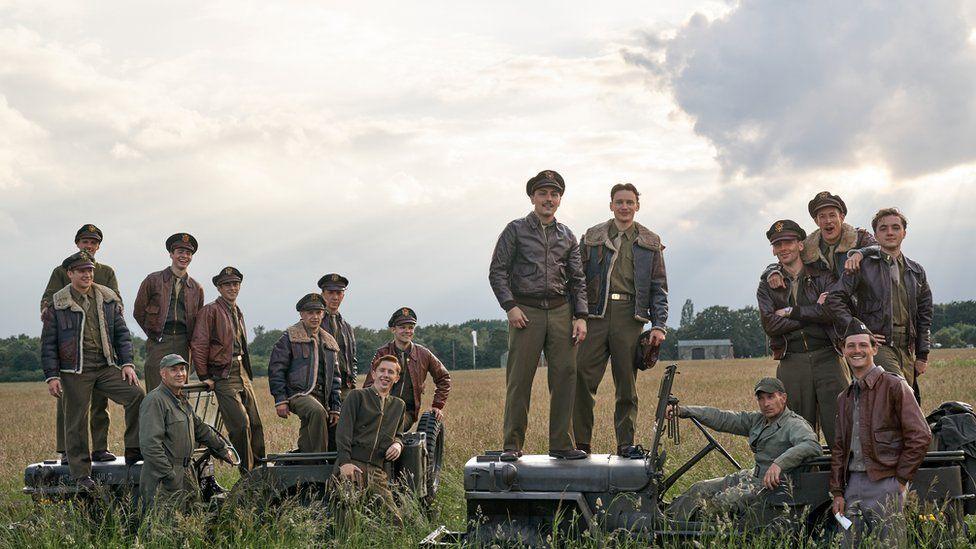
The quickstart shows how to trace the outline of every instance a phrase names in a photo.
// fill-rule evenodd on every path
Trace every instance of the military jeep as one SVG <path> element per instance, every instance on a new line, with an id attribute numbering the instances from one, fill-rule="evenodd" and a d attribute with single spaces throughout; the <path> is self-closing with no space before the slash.
<path id="1" fill-rule="evenodd" d="M 672 473 L 666 474 L 666 453 L 661 444 L 665 433 L 679 443 L 680 437 L 676 418 L 666 419 L 666 407 L 679 401 L 671 392 L 678 366 L 673 364 L 665 369 L 659 392 L 651 445 L 641 458 L 624 458 L 613 455 L 592 455 L 582 460 L 555 460 L 547 456 L 527 455 L 514 462 L 500 462 L 500 452 L 490 451 L 470 459 L 464 467 L 464 485 L 467 513 L 467 530 L 455 533 L 441 526 L 421 542 L 422 547 L 461 543 L 546 545 L 548 536 L 573 537 L 589 530 L 598 533 L 619 532 L 652 543 L 668 539 L 709 537 L 717 534 L 715 521 L 683 521 L 670 517 L 664 495 L 673 484 L 712 451 L 717 451 L 737 470 L 741 467 L 699 421 L 690 419 L 708 443 Z M 776 526 L 793 535 L 823 538 L 836 532 L 828 488 L 830 455 L 812 460 L 791 474 L 790 482 L 766 496 L 755 521 L 734 521 L 734 527 L 742 529 L 745 536 Z M 923 504 L 937 508 L 951 529 L 963 524 L 964 504 L 975 496 L 963 489 L 963 466 L 966 458 L 962 451 L 929 451 L 911 487 Z"/>
<path id="2" fill-rule="evenodd" d="M 93 493 L 89 493 L 75 484 L 71 478 L 67 462 L 57 458 L 28 465 L 25 470 L 23 493 L 30 495 L 33 499 L 62 500 L 71 498 L 99 496 L 108 499 L 135 498 L 138 492 L 142 461 L 127 466 L 123 457 L 118 457 L 112 462 L 93 462 L 91 476 L 100 488 Z M 209 391 L 207 385 L 201 382 L 184 385 L 184 391 L 196 414 L 219 433 L 222 427 L 222 420 L 220 416 L 215 395 Z M 200 447 L 194 452 L 193 463 L 204 501 L 208 502 L 222 499 L 226 491 L 215 481 L 213 459 L 221 456 L 213 456 L 207 448 Z"/>
<path id="3" fill-rule="evenodd" d="M 291 452 L 269 455 L 235 485 L 230 497 L 251 500 L 257 499 L 271 505 L 288 499 L 296 499 L 306 505 L 325 504 L 330 497 L 337 453 L 331 452 L 309 453 Z M 415 431 L 403 434 L 404 447 L 397 462 L 387 463 L 386 471 L 389 477 L 418 498 L 422 505 L 427 509 L 438 491 L 446 435 L 444 425 L 429 411 L 421 415 Z"/>

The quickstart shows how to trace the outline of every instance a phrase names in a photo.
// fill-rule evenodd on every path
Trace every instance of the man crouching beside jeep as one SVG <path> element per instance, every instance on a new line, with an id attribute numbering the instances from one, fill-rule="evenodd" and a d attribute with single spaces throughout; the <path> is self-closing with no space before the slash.
<path id="1" fill-rule="evenodd" d="M 396 461 L 402 452 L 403 444 L 401 435 L 405 404 L 403 400 L 391 394 L 391 389 L 400 377 L 401 367 L 396 356 L 386 355 L 376 359 L 371 366 L 373 385 L 367 388 L 351 390 L 343 402 L 336 434 L 337 454 L 335 465 L 346 488 L 353 488 L 357 491 L 365 490 L 373 497 L 381 501 L 390 512 L 398 524 L 403 524 L 389 485 L 389 478 L 384 468 L 385 463 Z"/>
<path id="2" fill-rule="evenodd" d="M 756 466 L 719 478 L 697 482 L 684 493 L 673 500 L 670 509 L 676 519 L 687 521 L 709 500 L 720 511 L 732 511 L 739 515 L 759 510 L 762 502 L 760 495 L 764 490 L 773 491 L 783 485 L 784 475 L 809 458 L 819 456 L 822 452 L 817 435 L 807 421 L 786 406 L 787 396 L 783 383 L 779 379 L 766 377 L 757 382 L 754 391 L 760 412 L 730 412 L 702 406 L 669 406 L 668 417 L 676 413 L 682 418 L 693 418 L 715 431 L 747 436 L 755 457 Z"/>

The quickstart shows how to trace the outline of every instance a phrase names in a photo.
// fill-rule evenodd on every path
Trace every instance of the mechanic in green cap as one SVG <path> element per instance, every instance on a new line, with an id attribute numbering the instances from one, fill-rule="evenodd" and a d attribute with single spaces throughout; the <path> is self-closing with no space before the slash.
<path id="1" fill-rule="evenodd" d="M 200 489 L 192 464 L 193 451 L 201 444 L 209 448 L 214 454 L 231 463 L 235 460 L 233 450 L 214 429 L 195 414 L 183 390 L 188 374 L 188 362 L 179 354 L 169 354 L 160 359 L 159 368 L 161 383 L 144 398 L 139 410 L 140 446 L 143 450 L 143 464 L 140 477 L 140 497 L 144 510 L 166 498 L 167 506 L 174 505 L 179 506 L 200 499 Z"/>
<path id="2" fill-rule="evenodd" d="M 108 433 L 110 422 L 107 397 L 99 393 L 93 393 L 91 401 L 90 416 L 90 429 L 92 440 L 92 461 L 103 462 L 112 461 L 117 457 L 108 450 Z M 74 241 L 79 250 L 88 253 L 94 264 L 94 283 L 110 288 L 120 297 L 118 282 L 113 268 L 93 259 L 99 249 L 103 239 L 103 232 L 93 224 L 84 224 L 76 233 Z M 52 303 L 53 295 L 70 284 L 68 272 L 60 263 L 52 272 L 42 297 L 40 303 L 42 323 Z M 63 399 L 58 399 L 56 407 L 56 450 L 63 460 L 65 453 Z"/>
<path id="3" fill-rule="evenodd" d="M 785 484 L 786 474 L 809 458 L 821 455 L 822 451 L 818 438 L 808 422 L 786 406 L 787 398 L 784 385 L 778 378 L 766 377 L 757 382 L 754 388 L 759 412 L 746 411 L 732 412 L 704 406 L 669 406 L 668 417 L 695 418 L 705 426 L 717 431 L 746 436 L 755 455 L 755 466 L 720 478 L 701 481 L 694 484 L 684 493 L 674 499 L 669 509 L 677 520 L 690 520 L 707 505 L 714 511 L 731 512 L 740 516 L 761 509 L 763 500 L 760 496 L 764 489 L 768 492 L 775 491 Z"/>

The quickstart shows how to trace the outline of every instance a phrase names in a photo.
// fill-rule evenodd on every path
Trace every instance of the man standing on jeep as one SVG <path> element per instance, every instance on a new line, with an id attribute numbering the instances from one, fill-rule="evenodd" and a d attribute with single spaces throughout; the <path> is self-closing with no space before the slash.
<path id="1" fill-rule="evenodd" d="M 644 457 L 634 445 L 635 425 L 638 409 L 634 356 L 644 324 L 651 323 L 650 346 L 658 347 L 665 340 L 668 314 L 668 290 L 662 243 L 659 236 L 635 221 L 635 215 L 640 208 L 639 193 L 633 184 L 625 183 L 612 186 L 610 208 L 614 218 L 587 229 L 581 244 L 581 259 L 585 274 L 588 306 L 587 337 L 580 345 L 577 361 L 577 383 L 573 422 L 576 447 L 590 454 L 594 419 L 593 412 L 597 390 L 605 374 L 609 358 L 615 390 L 614 424 L 616 432 L 617 454 L 623 457 Z"/>
<path id="2" fill-rule="evenodd" d="M 541 355 L 545 352 L 550 399 L 549 456 L 562 459 L 583 459 L 587 453 L 576 448 L 572 431 L 572 419 L 576 388 L 576 346 L 585 339 L 587 310 L 585 280 L 577 241 L 570 229 L 554 219 L 566 187 L 562 175 L 546 169 L 527 181 L 526 192 L 534 209 L 527 216 L 510 222 L 499 236 L 489 268 L 489 281 L 498 302 L 507 314 L 509 325 L 509 354 L 506 369 L 506 399 L 504 417 L 504 446 L 501 460 L 514 461 L 522 455 L 532 386 Z"/>
<path id="3" fill-rule="evenodd" d="M 858 272 L 845 273 L 831 289 L 825 304 L 838 326 L 848 324 L 855 315 L 870 329 L 880 344 L 875 362 L 885 370 L 902 375 L 915 392 L 916 398 L 920 402 L 916 377 L 925 373 L 930 346 L 930 333 L 933 315 L 932 295 L 924 268 L 902 254 L 902 243 L 907 233 L 907 217 L 896 208 L 885 208 L 878 211 L 871 222 L 880 246 L 880 254 L 875 251 L 867 253 Z"/>
<path id="4" fill-rule="evenodd" d="M 430 409 L 438 421 L 443 421 L 443 409 L 446 403 L 451 386 L 451 375 L 441 361 L 428 348 L 413 342 L 417 319 L 416 313 L 410 307 L 403 307 L 396 310 L 388 321 L 388 325 L 393 335 L 393 341 L 379 348 L 374 354 L 373 361 L 382 356 L 391 355 L 397 357 L 402 367 L 402 374 L 392 389 L 392 394 L 403 400 L 406 405 L 402 430 L 408 431 L 420 417 L 421 399 L 428 374 L 432 377 L 435 385 L 435 391 Z M 370 387 L 374 382 L 371 369 L 367 374 L 363 387 Z"/>
<path id="5" fill-rule="evenodd" d="M 298 451 L 305 453 L 324 452 L 329 449 L 329 431 L 338 422 L 340 407 L 340 387 L 341 379 L 337 366 L 338 345 L 333 337 L 321 327 L 326 308 L 320 293 L 310 293 L 300 299 L 296 305 L 301 320 L 284 331 L 272 349 L 268 368 L 269 386 L 274 399 L 277 416 L 286 419 L 291 412 L 298 415 L 301 422 L 298 441 Z"/>
<path id="6" fill-rule="evenodd" d="M 879 342 L 869 328 L 858 319 L 852 319 L 844 341 L 844 355 L 854 374 L 854 380 L 847 390 L 838 395 L 837 433 L 832 445 L 829 489 L 833 497 L 832 513 L 849 515 L 856 523 L 847 533 L 847 544 L 857 547 L 861 538 L 870 531 L 887 546 L 902 545 L 906 541 L 902 514 L 908 483 L 912 481 L 926 454 L 931 438 L 931 432 L 909 386 L 900 374 L 887 372 L 874 362 L 879 350 Z"/>
<path id="7" fill-rule="evenodd" d="M 146 347 L 145 376 L 146 391 L 151 391 L 160 383 L 159 362 L 164 355 L 175 354 L 185 357 L 190 357 L 190 342 L 197 314 L 204 305 L 204 293 L 200 284 L 187 274 L 188 267 L 198 247 L 197 239 L 187 233 L 175 233 L 167 239 L 165 245 L 171 259 L 171 266 L 149 274 L 140 285 L 133 309 L 133 316 L 147 336 Z"/>
<path id="8" fill-rule="evenodd" d="M 227 266 L 211 279 L 221 295 L 214 301 L 204 306 L 199 312 L 191 342 L 191 359 L 199 378 L 215 393 L 219 409 L 228 433 L 228 437 L 240 456 L 240 469 L 243 474 L 256 466 L 257 459 L 265 457 L 265 443 L 262 423 L 252 385 L 253 376 L 247 347 L 246 332 L 243 315 L 236 303 L 240 290 L 243 274 L 233 266 Z"/>
<path id="9" fill-rule="evenodd" d="M 730 412 L 702 406 L 668 406 L 668 418 L 676 414 L 683 418 L 694 418 L 714 430 L 748 437 L 750 447 L 755 455 L 755 468 L 745 469 L 722 478 L 700 481 L 694 484 L 684 493 L 673 500 L 670 509 L 676 519 L 687 521 L 704 506 L 711 505 L 721 511 L 730 511 L 748 518 L 747 512 L 756 511 L 762 503 L 761 494 L 763 490 L 775 491 L 785 480 L 785 475 L 809 458 L 821 455 L 822 450 L 817 436 L 807 421 L 787 407 L 787 393 L 780 379 L 766 377 L 758 381 L 753 389 L 760 412 Z"/>
<path id="10" fill-rule="evenodd" d="M 850 382 L 847 368 L 835 347 L 838 335 L 823 305 L 827 289 L 835 280 L 833 272 L 821 269 L 819 262 L 804 264 L 800 258 L 804 248 L 805 231 L 793 220 L 780 220 L 773 223 L 766 234 L 781 269 L 786 275 L 787 285 L 781 289 L 771 289 L 766 280 L 761 280 L 757 293 L 758 307 L 763 328 L 768 337 L 773 358 L 779 360 L 776 377 L 784 383 L 788 397 L 788 407 L 798 413 L 816 429 L 819 423 L 828 444 L 833 441 L 836 407 L 836 397 Z"/>
<path id="11" fill-rule="evenodd" d="M 53 397 L 64 400 L 65 426 L 65 448 L 71 476 L 81 489 L 90 490 L 96 486 L 91 476 L 91 456 L 89 452 L 89 410 L 93 394 L 100 393 L 125 407 L 125 459 L 127 464 L 133 464 L 142 458 L 139 449 L 139 407 L 145 395 L 138 382 L 133 364 L 131 336 L 126 326 L 119 297 L 112 289 L 93 282 L 95 265 L 91 255 L 82 251 L 66 258 L 62 264 L 72 283 L 53 295 L 51 310 L 45 317 L 41 337 L 41 359 L 49 392 Z"/>
<path id="12" fill-rule="evenodd" d="M 90 424 L 93 452 L 92 450 L 92 461 L 104 462 L 116 460 L 116 456 L 108 450 L 108 435 L 110 420 L 108 409 L 108 399 L 103 395 L 96 392 L 91 397 Z M 103 232 L 92 224 L 86 224 L 77 230 L 74 241 L 79 250 L 88 253 L 94 264 L 94 283 L 108 287 L 120 296 L 118 283 L 115 272 L 110 266 L 97 262 L 94 258 L 103 239 Z M 43 323 L 45 315 L 49 312 L 53 297 L 56 292 L 68 286 L 71 282 L 67 271 L 60 263 L 52 272 L 49 281 L 41 299 L 41 319 Z M 56 409 L 56 451 L 64 460 L 65 454 L 63 399 L 58 399 Z"/>

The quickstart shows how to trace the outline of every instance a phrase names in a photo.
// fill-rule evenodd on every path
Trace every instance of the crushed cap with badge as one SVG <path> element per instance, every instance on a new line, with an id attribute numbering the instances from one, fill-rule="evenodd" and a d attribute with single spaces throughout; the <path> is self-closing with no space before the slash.
<path id="1" fill-rule="evenodd" d="M 309 293 L 301 298 L 296 305 L 296 310 L 300 312 L 314 310 L 325 310 L 326 308 L 322 296 L 317 293 Z"/>
<path id="2" fill-rule="evenodd" d="M 816 218 L 816 212 L 820 209 L 827 207 L 835 207 L 839 209 L 843 215 L 847 215 L 848 211 L 845 203 L 838 195 L 834 195 L 827 191 L 820 191 L 808 204 L 808 210 L 811 217 Z"/>
<path id="3" fill-rule="evenodd" d="M 90 268 L 94 268 L 95 266 L 94 260 L 89 252 L 79 251 L 69 256 L 62 261 L 62 266 L 65 270 L 70 271 L 75 269 Z"/>
<path id="4" fill-rule="evenodd" d="M 873 339 L 875 334 L 860 320 L 856 318 L 853 318 L 846 329 L 844 336 L 845 340 L 849 337 L 859 335 L 868 335 Z"/>
<path id="5" fill-rule="evenodd" d="M 415 312 L 408 307 L 402 307 L 393 313 L 388 322 L 388 326 L 392 328 L 393 327 L 406 324 L 417 324 L 417 316 Z"/>
<path id="6" fill-rule="evenodd" d="M 334 291 L 339 290 L 345 290 L 349 283 L 347 278 L 337 273 L 330 273 L 321 277 L 318 281 L 317 285 L 322 290 L 330 290 Z"/>
<path id="7" fill-rule="evenodd" d="M 803 241 L 807 237 L 806 233 L 799 224 L 794 221 L 788 219 L 775 221 L 766 233 L 766 236 L 770 243 L 773 244 L 781 240 L 793 239 Z"/>
<path id="8" fill-rule="evenodd" d="M 101 230 L 92 224 L 85 224 L 76 232 L 75 241 L 76 244 L 81 238 L 89 238 L 94 239 L 100 242 L 103 240 L 103 234 Z"/>
<path id="9" fill-rule="evenodd" d="M 171 254 L 175 249 L 180 248 L 187 249 L 192 253 L 196 253 L 198 246 L 197 240 L 191 235 L 187 233 L 177 233 L 170 236 L 166 241 L 166 248 Z"/>
<path id="10" fill-rule="evenodd" d="M 551 170 L 545 170 L 528 180 L 526 187 L 526 194 L 531 197 L 538 188 L 551 187 L 557 189 L 561 196 L 565 191 L 565 184 L 563 178 L 558 172 Z"/>
<path id="11" fill-rule="evenodd" d="M 243 275 L 237 268 L 230 266 L 224 268 L 216 275 L 212 279 L 213 284 L 218 287 L 222 284 L 233 282 L 242 282 L 243 278 Z"/>

